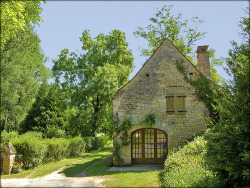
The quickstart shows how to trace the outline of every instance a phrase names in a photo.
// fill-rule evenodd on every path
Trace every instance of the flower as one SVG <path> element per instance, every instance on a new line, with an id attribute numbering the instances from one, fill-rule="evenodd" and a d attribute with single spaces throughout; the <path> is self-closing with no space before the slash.
<path id="1" fill-rule="evenodd" d="M 16 162 L 12 163 L 13 165 L 13 169 L 17 170 L 18 169 L 22 169 L 24 165 L 23 163 Z"/>

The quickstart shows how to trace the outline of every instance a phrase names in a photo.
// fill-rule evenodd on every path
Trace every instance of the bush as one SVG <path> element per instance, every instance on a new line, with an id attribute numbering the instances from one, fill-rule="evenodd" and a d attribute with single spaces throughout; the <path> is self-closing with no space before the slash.
<path id="1" fill-rule="evenodd" d="M 84 150 L 89 151 L 104 147 L 108 140 L 108 136 L 92 137 L 84 137 L 86 138 L 79 137 L 69 138 L 71 139 L 61 138 L 43 139 L 43 136 L 41 132 L 28 132 L 19 136 L 17 132 L 13 132 L 1 131 L 1 146 L 9 139 L 12 144 L 17 151 L 17 155 L 15 156 L 21 155 L 23 156 L 22 161 L 25 169 L 33 168 L 42 163 L 46 163 L 52 161 L 58 161 L 68 157 L 72 157 L 79 156 L 86 151 Z"/>
<path id="2" fill-rule="evenodd" d="M 86 151 L 89 152 L 89 151 L 104 147 L 108 140 L 108 137 L 106 136 L 100 136 L 98 137 L 84 137 L 84 141 L 86 142 Z"/>
<path id="3" fill-rule="evenodd" d="M 17 151 L 18 156 L 19 155 L 23 155 L 23 163 L 25 168 L 33 168 L 42 163 L 47 149 L 46 145 L 43 142 L 41 138 L 41 134 L 39 133 L 30 132 L 23 135 L 20 135 L 13 139 L 11 141 L 12 144 Z"/>
<path id="4" fill-rule="evenodd" d="M 83 138 L 81 137 L 74 137 L 75 138 L 71 138 L 69 141 L 69 153 L 70 157 L 78 156 L 85 152 L 85 148 L 86 144 Z"/>
<path id="5" fill-rule="evenodd" d="M 1 147 L 8 141 L 6 140 L 11 140 L 17 137 L 18 136 L 18 132 L 14 131 L 8 133 L 6 130 L 3 130 L 1 133 L 1 140 L 0 147 Z"/>
<path id="6" fill-rule="evenodd" d="M 63 159 L 67 157 L 69 157 L 68 146 L 69 148 L 69 141 L 68 139 L 60 138 L 51 138 L 53 139 L 48 139 L 44 140 L 45 145 L 47 145 L 46 155 L 46 159 L 44 159 L 44 162 L 54 161 L 58 161 Z"/>
<path id="7" fill-rule="evenodd" d="M 52 127 L 47 127 L 46 134 L 47 138 L 66 138 L 66 134 L 65 130 L 61 129 L 60 128 L 51 126 Z"/>
<path id="8" fill-rule="evenodd" d="M 169 155 L 165 162 L 164 166 L 164 170 L 160 173 L 160 179 L 162 187 L 214 187 L 223 186 L 222 181 L 217 178 L 213 172 L 206 169 L 204 158 L 206 154 L 206 142 L 203 136 L 199 136 L 194 139 L 194 141 L 190 142 L 186 145 L 181 148 L 175 149 Z"/>

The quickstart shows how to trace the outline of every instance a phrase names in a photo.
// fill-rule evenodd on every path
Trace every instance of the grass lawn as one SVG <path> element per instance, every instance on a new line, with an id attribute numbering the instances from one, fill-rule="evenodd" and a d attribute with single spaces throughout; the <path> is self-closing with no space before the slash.
<path id="1" fill-rule="evenodd" d="M 38 166 L 38 167 L 32 170 L 26 170 L 18 174 L 4 175 L 0 177 L 4 179 L 15 178 L 24 178 L 28 176 L 30 178 L 34 178 L 44 176 L 53 172 L 60 169 L 60 168 L 65 167 L 62 174 L 66 177 L 73 177 L 80 173 L 85 171 L 87 177 L 102 176 L 107 179 L 102 184 L 108 187 L 160 187 L 159 175 L 160 171 L 142 172 L 120 172 L 108 171 L 112 165 L 112 146 L 109 145 L 102 149 L 96 150 L 85 154 L 77 158 L 65 159 L 61 161 L 57 162 L 50 163 Z"/>
<path id="2" fill-rule="evenodd" d="M 75 165 L 75 164 L 86 163 L 95 159 L 104 157 L 111 154 L 111 150 L 112 150 L 111 146 L 107 146 L 107 147 L 89 152 L 90 153 L 84 153 L 82 156 L 73 158 L 65 159 L 57 162 L 53 162 L 41 165 L 40 165 L 34 169 L 29 170 L 25 170 L 17 174 L 3 175 L 1 175 L 2 180 L 3 179 L 22 178 L 29 177 L 27 178 L 32 178 L 41 177 L 51 173 L 63 167 L 71 167 Z M 75 170 L 77 171 L 77 170 L 81 172 L 82 169 L 80 168 L 79 170 L 79 168 Z"/>
<path id="3" fill-rule="evenodd" d="M 89 168 L 85 171 L 87 176 L 103 176 L 108 179 L 102 183 L 104 185 L 108 187 L 158 187 L 160 186 L 159 175 L 160 171 L 140 172 L 122 172 L 108 171 L 112 165 L 112 159 L 113 158 L 109 157 L 101 160 L 99 160 L 95 163 Z"/>

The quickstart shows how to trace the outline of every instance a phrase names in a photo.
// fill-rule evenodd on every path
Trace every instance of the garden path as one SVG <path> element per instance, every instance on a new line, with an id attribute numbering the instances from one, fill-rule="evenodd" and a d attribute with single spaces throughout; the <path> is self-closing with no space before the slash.
<path id="1" fill-rule="evenodd" d="M 85 172 L 83 172 L 79 174 L 75 177 L 66 177 L 62 175 L 63 169 L 63 168 L 60 169 L 50 174 L 43 177 L 31 179 L 27 178 L 17 179 L 1 179 L 1 187 L 105 187 L 101 184 L 105 179 L 101 177 L 83 177 L 85 176 Z"/>

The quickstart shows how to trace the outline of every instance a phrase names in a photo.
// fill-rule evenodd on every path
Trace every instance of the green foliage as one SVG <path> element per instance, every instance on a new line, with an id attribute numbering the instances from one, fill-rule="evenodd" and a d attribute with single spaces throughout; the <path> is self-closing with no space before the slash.
<path id="1" fill-rule="evenodd" d="M 171 13 L 172 5 L 169 6 L 165 5 L 154 15 L 155 17 L 150 17 L 151 24 L 144 29 L 139 26 L 138 31 L 134 32 L 134 34 L 137 38 L 139 36 L 146 39 L 149 43 L 148 45 L 149 49 L 142 49 L 142 55 L 147 56 L 151 56 L 154 52 L 167 37 L 195 66 L 197 65 L 196 61 L 193 59 L 197 57 L 196 56 L 195 50 L 193 47 L 195 43 L 199 40 L 204 39 L 206 32 L 202 32 L 198 31 L 198 27 L 205 21 L 196 17 L 194 17 L 189 20 L 182 18 L 182 14 L 174 15 Z M 215 49 L 210 49 L 209 51 L 210 57 L 212 60 L 210 64 L 210 72 L 211 80 L 215 83 L 219 83 L 221 80 L 221 76 L 217 74 L 215 66 L 220 66 L 224 63 L 222 60 L 214 58 Z"/>
<path id="2" fill-rule="evenodd" d="M 113 154 L 114 162 L 115 160 L 118 164 L 118 166 L 122 166 L 124 162 L 124 161 L 121 156 L 120 157 L 119 151 L 121 147 L 119 143 L 116 141 L 114 141 L 113 144 Z"/>
<path id="3" fill-rule="evenodd" d="M 207 170 L 206 167 L 204 157 L 206 154 L 206 142 L 203 136 L 198 136 L 192 141 L 188 143 L 181 148 L 174 149 L 168 156 L 166 162 L 165 160 L 164 169 L 160 175 L 160 179 L 162 187 L 223 187 L 223 181 L 217 178 L 215 174 L 211 171 Z"/>
<path id="4" fill-rule="evenodd" d="M 44 133 L 44 137 L 50 138 L 55 137 L 57 138 L 62 137 L 66 137 L 66 132 L 68 123 L 67 110 L 66 105 L 63 100 L 63 95 L 57 85 L 53 84 L 49 85 L 46 82 L 42 84 L 35 101 L 32 106 L 25 119 L 20 126 L 20 132 L 24 133 L 28 131 L 40 131 Z"/>
<path id="5" fill-rule="evenodd" d="M 16 37 L 9 38 L 4 47 L 1 51 L 0 55 L 1 59 L 1 126 L 1 130 L 5 129 L 6 131 L 14 130 L 18 130 L 20 122 L 23 120 L 27 112 L 30 108 L 40 86 L 39 82 L 46 80 L 49 76 L 49 70 L 45 67 L 43 63 L 45 60 L 44 56 L 41 51 L 40 44 L 40 40 L 37 35 L 34 31 L 34 28 L 28 25 L 24 31 L 21 30 L 16 33 Z"/>
<path id="6" fill-rule="evenodd" d="M 218 173 L 219 176 L 227 180 L 228 186 L 250 186 L 250 173 L 249 169 L 250 165 L 249 155 L 250 147 L 250 138 L 249 140 L 250 131 L 250 65 L 249 56 L 250 52 L 249 38 L 247 39 L 243 38 L 243 44 L 239 45 L 232 41 L 233 48 L 229 52 L 229 57 L 225 59 L 227 67 L 227 71 L 233 78 L 224 84 L 221 90 L 223 97 L 215 99 L 218 105 L 214 109 L 220 114 L 218 122 L 210 122 L 212 128 L 208 130 L 206 135 L 208 142 L 208 149 L 207 162 L 209 168 Z M 241 23 L 243 33 L 241 34 L 244 38 L 247 33 L 249 36 L 249 18 L 243 18 Z"/>
<path id="7" fill-rule="evenodd" d="M 131 118 L 130 117 L 126 117 L 128 118 L 125 118 L 119 126 L 119 127 L 115 129 L 116 135 L 118 135 L 121 131 L 122 133 L 121 139 L 122 141 L 122 146 L 126 146 L 129 145 L 130 141 L 129 140 L 128 130 L 130 130 L 132 126 Z"/>
<path id="8" fill-rule="evenodd" d="M 39 81 L 49 78 L 49 73 L 43 64 L 45 60 L 40 48 L 40 40 L 34 30 L 34 25 L 41 21 L 40 13 L 41 13 L 40 1 L 25 2 L 23 1 L 1 1 L 1 47 L 0 45 L 1 71 L 1 130 L 18 130 L 19 124 L 24 118 L 31 105 L 36 94 L 39 88 Z"/>
<path id="9" fill-rule="evenodd" d="M 122 146 L 126 146 L 129 145 L 130 141 L 128 133 L 128 130 L 130 130 L 132 126 L 132 121 L 131 117 L 126 117 L 117 128 L 114 129 L 116 136 L 113 137 L 117 137 L 121 132 L 122 134 L 121 138 L 120 136 L 122 142 L 121 144 Z M 121 147 L 119 143 L 116 141 L 114 141 L 113 144 L 114 149 L 113 152 L 113 156 L 115 161 L 117 162 L 118 166 L 122 166 L 124 162 L 124 161 L 121 156 L 120 157 L 119 151 Z"/>
<path id="10" fill-rule="evenodd" d="M 2 147 L 9 139 L 10 141 L 18 136 L 18 132 L 16 131 L 12 131 L 8 133 L 6 130 L 4 130 L 1 132 L 1 136 L 0 141 L 1 139 L 0 147 Z"/>
<path id="11" fill-rule="evenodd" d="M 59 161 L 65 158 L 72 157 L 76 157 L 82 155 L 86 151 L 96 150 L 97 149 L 102 148 L 106 145 L 109 140 L 108 136 L 90 137 L 85 138 L 81 137 L 68 138 L 68 139 L 64 138 L 60 138 L 44 139 L 42 132 L 37 132 L 31 131 L 19 136 L 17 132 L 8 132 L 4 131 L 0 132 L 3 137 L 1 137 L 1 146 L 9 139 L 12 144 L 17 151 L 17 155 L 22 155 L 23 157 L 21 159 L 24 164 L 24 168 L 33 168 L 38 166 L 39 164 L 46 163 L 53 161 Z"/>
<path id="12" fill-rule="evenodd" d="M 85 148 L 86 144 L 83 138 L 81 137 L 73 137 L 75 138 L 71 138 L 69 141 L 69 148 L 68 153 L 69 151 L 69 156 L 73 157 L 72 156 L 76 157 L 74 156 L 79 156 L 85 152 Z"/>
<path id="13" fill-rule="evenodd" d="M 17 150 L 17 153 L 23 155 L 23 159 L 24 167 L 27 168 L 33 168 L 42 163 L 47 149 L 46 145 L 43 143 L 41 135 L 37 133 L 31 132 L 28 133 L 24 134 L 17 137 L 11 140 L 11 142 L 16 150 Z"/>
<path id="14" fill-rule="evenodd" d="M 47 147 L 47 149 L 45 155 L 46 157 L 44 158 L 45 162 L 54 161 L 59 161 L 65 158 L 70 156 L 69 154 L 70 152 L 68 151 L 69 147 L 69 141 L 68 139 L 60 138 L 53 138 L 51 139 L 47 139 L 45 140 L 45 144 Z"/>
<path id="15" fill-rule="evenodd" d="M 98 137 L 85 137 L 83 138 L 86 144 L 86 151 L 88 152 L 92 150 L 98 149 L 99 148 L 103 148 L 108 141 L 108 137 L 106 136 L 100 136 Z"/>
<path id="16" fill-rule="evenodd" d="M 183 63 L 183 61 L 176 61 L 175 63 L 177 68 L 184 76 L 184 80 L 191 84 L 195 88 L 196 94 L 199 98 L 202 102 L 203 101 L 206 106 L 209 110 L 210 113 L 210 117 L 214 119 L 215 122 L 218 118 L 218 115 L 216 111 L 215 112 L 214 107 L 217 103 L 215 100 L 215 98 L 220 98 L 221 96 L 220 89 L 219 91 L 218 86 L 210 82 L 207 78 L 202 75 L 198 75 L 196 79 L 192 79 L 187 77 L 187 73 L 186 68 Z"/>
<path id="17" fill-rule="evenodd" d="M 25 31 L 27 26 L 27 24 L 36 24 L 40 21 L 43 21 L 39 14 L 43 11 L 42 10 L 40 6 L 40 3 L 45 1 L 37 1 L 39 0 L 27 2 L 29 1 L 21 1 L 7 0 L 9 1 L 3 0 L 5 1 L 1 1 L 1 44 L 0 49 L 2 50 L 5 46 L 6 42 L 11 38 L 14 38 L 19 31 Z"/>
<path id="18" fill-rule="evenodd" d="M 111 116 L 112 118 L 112 110 L 111 99 L 119 88 L 126 83 L 133 68 L 133 59 L 132 52 L 126 48 L 128 48 L 128 44 L 126 41 L 125 34 L 118 30 L 114 30 L 107 35 L 101 34 L 97 35 L 94 39 L 90 36 L 90 32 L 86 29 L 82 34 L 81 40 L 83 53 L 80 56 L 73 52 L 71 53 L 66 49 L 62 50 L 57 60 L 53 60 L 54 64 L 52 70 L 56 79 L 56 81 L 62 88 L 66 99 L 71 103 L 69 104 L 77 109 L 75 118 L 71 120 L 82 136 L 93 136 L 97 134 L 97 130 L 100 129 L 105 131 L 109 130 L 112 125 Z M 65 79 L 59 79 L 63 77 Z"/>
<path id="19" fill-rule="evenodd" d="M 145 117 L 145 121 L 144 121 L 147 125 L 147 127 L 152 127 L 153 124 L 154 126 L 155 122 L 155 115 L 153 114 L 147 114 Z"/>
<path id="20" fill-rule="evenodd" d="M 166 37 L 185 55 L 190 54 L 193 50 L 193 46 L 195 42 L 203 38 L 204 38 L 205 32 L 199 32 L 198 29 L 199 25 L 205 22 L 197 17 L 194 17 L 190 20 L 182 20 L 182 14 L 174 15 L 171 14 L 172 5 L 169 6 L 165 5 L 160 9 L 158 11 L 154 16 L 149 19 L 152 24 L 149 25 L 144 29 L 139 26 L 138 31 L 134 32 L 134 34 L 137 38 L 139 36 L 145 38 L 149 43 L 149 49 L 143 49 L 142 52 L 143 55 L 148 56 L 152 55 L 156 48 L 160 46 L 160 45 Z"/>

